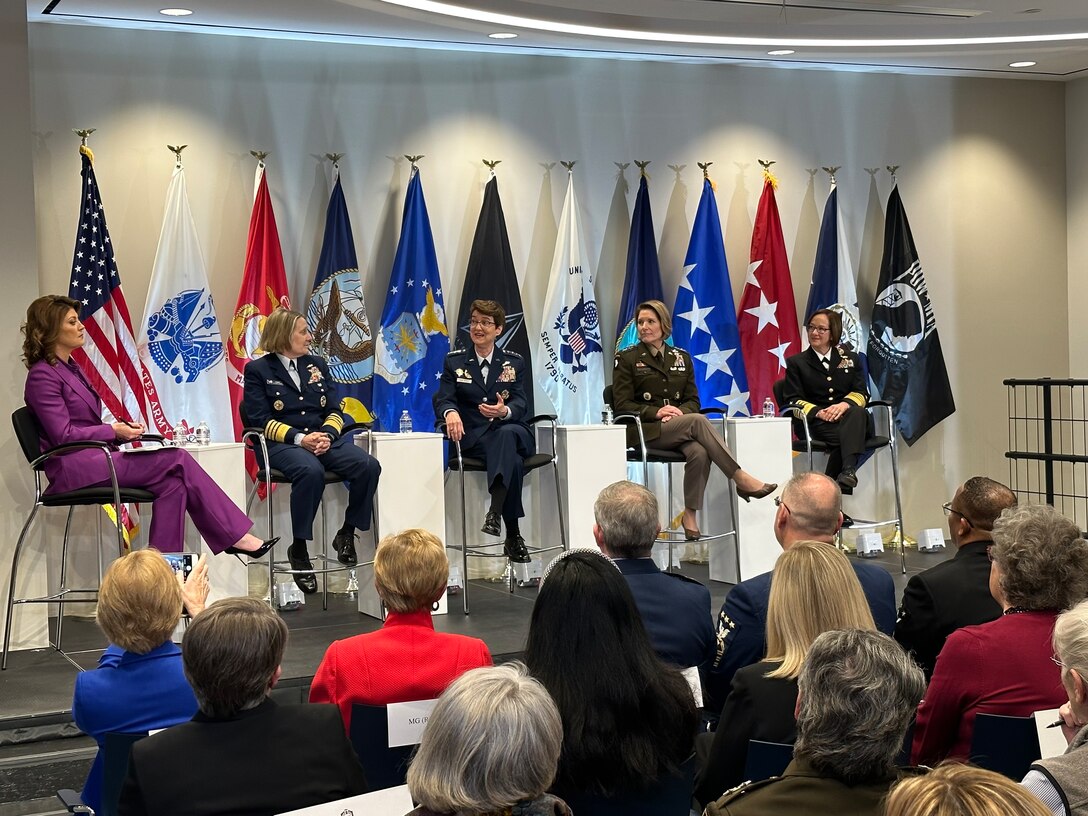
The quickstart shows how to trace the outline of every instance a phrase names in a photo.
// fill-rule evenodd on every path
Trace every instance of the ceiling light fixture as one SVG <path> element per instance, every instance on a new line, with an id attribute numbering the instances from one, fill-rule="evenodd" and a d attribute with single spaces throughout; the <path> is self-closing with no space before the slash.
<path id="1" fill-rule="evenodd" d="M 518 34 L 511 32 L 496 32 L 488 35 L 489 38 L 499 40 L 513 39 L 518 37 Z"/>
<path id="2" fill-rule="evenodd" d="M 1009 67 L 1014 68 L 1026 68 L 1034 66 L 1037 64 L 1035 61 L 1019 61 L 1015 62 L 1009 63 Z"/>
<path id="3" fill-rule="evenodd" d="M 890 48 L 1025 44 L 1032 43 L 1076 42 L 1088 40 L 1088 31 L 1051 34 L 979 37 L 877 39 L 798 38 L 794 39 L 709 35 L 636 30 L 585 25 L 504 14 L 432 0 L 381 0 L 381 2 L 435 14 L 486 23 L 505 28 L 522 28 L 564 34 L 641 41 L 704 45 L 744 46 L 761 47 L 788 46 L 802 48 Z"/>
<path id="4" fill-rule="evenodd" d="M 770 56 L 786 56 L 791 55 L 797 53 L 793 50 L 789 49 L 779 49 L 777 50 L 772 50 L 766 53 Z"/>
<path id="5" fill-rule="evenodd" d="M 163 15 L 177 17 L 193 15 L 193 10 L 182 8 L 163 8 L 159 13 Z"/>

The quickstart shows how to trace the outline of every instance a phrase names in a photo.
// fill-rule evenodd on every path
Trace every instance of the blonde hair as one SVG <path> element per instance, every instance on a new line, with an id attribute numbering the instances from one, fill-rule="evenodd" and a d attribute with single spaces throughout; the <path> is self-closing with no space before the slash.
<path id="1" fill-rule="evenodd" d="M 146 654 L 166 642 L 179 621 L 182 610 L 182 594 L 173 570 L 159 551 L 150 548 L 132 552 L 114 561 L 104 575 L 99 592 L 96 618 L 98 624 L 112 643 L 134 654 Z"/>
<path id="2" fill-rule="evenodd" d="M 666 339 L 672 334 L 672 321 L 670 313 L 668 309 L 662 301 L 654 299 L 639 303 L 635 313 L 636 321 L 639 313 L 644 310 L 650 310 L 656 315 L 662 330 L 662 340 Z"/>
<path id="3" fill-rule="evenodd" d="M 832 545 L 804 539 L 795 543 L 779 557 L 774 569 L 768 605 L 767 624 L 767 660 L 781 661 L 781 665 L 765 676 L 790 679 L 798 677 L 802 665 L 812 643 L 820 634 L 830 630 L 855 629 L 875 631 L 875 623 L 858 579 L 847 557 Z"/>
<path id="4" fill-rule="evenodd" d="M 1025 788 L 1000 774 L 973 766 L 952 762 L 943 763 L 925 775 L 907 778 L 893 787 L 886 802 L 885 816 L 1050 816 L 1051 811 Z"/>
<path id="5" fill-rule="evenodd" d="M 305 317 L 299 312 L 284 308 L 276 308 L 264 322 L 259 343 L 261 349 L 267 353 L 283 353 L 290 349 L 292 336 L 297 319 L 302 319 L 305 323 Z"/>
<path id="6" fill-rule="evenodd" d="M 383 537 L 377 548 L 374 563 L 375 585 L 380 598 L 392 612 L 407 613 L 430 607 L 441 595 L 447 584 L 449 573 L 449 563 L 442 541 L 431 532 L 421 529 L 409 529 Z"/>

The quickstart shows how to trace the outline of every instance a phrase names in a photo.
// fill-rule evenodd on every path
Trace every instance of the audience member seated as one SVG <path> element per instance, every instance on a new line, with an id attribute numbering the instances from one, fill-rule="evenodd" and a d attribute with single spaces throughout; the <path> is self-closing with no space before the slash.
<path id="1" fill-rule="evenodd" d="M 1058 613 L 1084 599 L 1088 591 L 1088 541 L 1083 540 L 1078 526 L 1048 505 L 1030 505 L 1005 510 L 994 525 L 990 587 L 1004 614 L 990 623 L 962 628 L 950 634 L 938 658 L 925 699 L 919 707 L 911 761 L 932 766 L 946 758 L 968 758 L 976 713 L 1027 717 L 1037 710 L 1058 707 L 1067 700 L 1059 667 L 1051 661 L 1051 636 Z"/>
<path id="2" fill-rule="evenodd" d="M 446 588 L 450 566 L 443 545 L 435 535 L 422 529 L 411 529 L 384 537 L 376 550 L 374 565 L 375 587 L 389 614 L 381 630 L 333 642 L 318 667 L 310 689 L 310 702 L 338 704 L 346 728 L 350 728 L 352 704 L 385 705 L 393 703 L 437 698 L 451 682 L 467 670 L 491 664 L 491 656 L 483 641 L 468 636 L 435 632 L 430 610 Z"/>
<path id="3" fill-rule="evenodd" d="M 599 548 L 612 559 L 626 578 L 654 649 L 661 659 L 682 668 L 699 667 L 701 675 L 705 671 L 714 655 L 715 641 L 709 590 L 699 582 L 679 574 L 661 572 L 651 557 L 651 551 L 660 529 L 657 498 L 645 487 L 629 481 L 620 481 L 606 487 L 599 495 L 594 505 L 595 524 L 593 530 L 595 540 Z"/>
<path id="4" fill-rule="evenodd" d="M 708 687 L 713 708 L 719 708 L 729 693 L 733 676 L 738 669 L 761 661 L 766 651 L 766 620 L 772 573 L 768 572 L 740 582 L 730 590 L 720 611 L 717 626 L 717 653 L 708 676 Z M 841 495 L 838 485 L 830 478 L 815 471 L 792 476 L 783 489 L 774 520 L 774 536 L 783 549 L 788 549 L 797 541 L 808 539 L 832 544 L 842 524 Z M 851 561 L 869 605 L 878 630 L 890 635 L 894 630 L 896 607 L 896 593 L 891 576 L 881 567 L 860 561 Z"/>
<path id="5" fill-rule="evenodd" d="M 724 705 L 716 733 L 698 738 L 713 741 L 708 759 L 697 780 L 696 799 L 703 805 L 745 780 L 744 774 L 750 740 L 793 744 L 796 734 L 797 678 L 806 655 L 814 640 L 823 632 L 842 629 L 861 629 L 875 631 L 872 615 L 847 557 L 830 544 L 802 540 L 783 553 L 776 563 L 767 614 L 767 655 L 761 662 L 742 668 L 734 675 L 731 692 Z"/>
<path id="6" fill-rule="evenodd" d="M 925 688 L 923 673 L 891 637 L 871 631 L 844 630 L 824 633 L 813 642 L 798 677 L 797 736 L 793 758 L 782 776 L 736 787 L 706 807 L 705 816 L 746 816 L 770 814 L 817 814 L 861 816 L 882 816 L 884 797 L 897 778 L 895 761 L 913 712 Z"/>
<path id="7" fill-rule="evenodd" d="M 571 810 L 559 799 L 545 792 L 555 777 L 563 738 L 562 723 L 556 705 L 540 683 L 528 675 L 524 665 L 516 662 L 497 667 L 471 670 L 453 682 L 443 694 L 431 714 L 417 752 L 408 771 L 407 781 L 412 798 L 420 805 L 407 816 L 493 816 L 497 814 L 517 814 L 521 816 L 570 816 Z"/>
<path id="8" fill-rule="evenodd" d="M 1060 665 L 1062 683 L 1068 696 L 1068 702 L 1061 707 L 1064 734 L 1070 743 L 1064 755 L 1041 760 L 1033 764 L 1022 784 L 1040 799 L 1055 816 L 1088 816 L 1088 737 L 1088 601 L 1082 601 L 1070 610 L 1059 616 L 1055 625 L 1053 638 L 1054 660 Z"/>
<path id="9" fill-rule="evenodd" d="M 1003 775 L 987 770 L 954 762 L 945 762 L 925 775 L 904 779 L 893 788 L 886 805 L 885 816 L 1049 816 L 1049 812 L 1038 799 Z"/>
<path id="10" fill-rule="evenodd" d="M 690 758 L 698 719 L 691 690 L 678 669 L 661 661 L 655 654 L 627 583 L 612 561 L 593 548 L 570 551 L 553 560 L 543 577 L 531 618 L 525 658 L 532 675 L 539 679 L 555 701 L 563 722 L 563 749 L 553 792 L 564 798 L 578 794 L 617 795 L 648 794 L 679 772 L 681 765 Z"/>
<path id="11" fill-rule="evenodd" d="M 97 604 L 97 622 L 110 641 L 96 669 L 76 675 L 72 708 L 75 725 L 98 742 L 99 748 L 80 796 L 85 804 L 100 812 L 103 765 L 102 747 L 106 733 L 144 733 L 188 721 L 197 710 L 197 702 L 182 670 L 181 649 L 170 640 L 185 607 L 192 616 L 203 610 L 209 587 L 206 558 L 202 556 L 184 584 L 180 583 L 170 565 L 157 550 L 149 549 L 130 553 L 114 561 L 104 575 Z"/>
<path id="12" fill-rule="evenodd" d="M 989 591 L 990 565 L 986 550 L 992 542 L 992 527 L 1003 510 L 1016 505 L 1016 496 L 1007 486 L 988 478 L 977 475 L 958 487 L 952 500 L 944 505 L 951 540 L 956 549 L 954 557 L 911 577 L 904 592 L 895 627 L 895 639 L 911 652 L 929 679 L 932 675 L 936 660 L 948 636 L 954 631 L 965 626 L 982 624 L 998 619 L 1002 610 Z"/>
<path id="13" fill-rule="evenodd" d="M 278 705 L 268 697 L 279 676 L 288 634 L 286 624 L 266 603 L 250 598 L 228 598 L 212 605 L 194 619 L 183 638 L 182 651 L 185 672 L 201 710 L 189 721 L 143 739 L 133 747 L 128 774 L 122 789 L 119 816 L 262 816 L 307 807 L 366 792 L 366 780 L 334 706 L 320 705 Z"/>

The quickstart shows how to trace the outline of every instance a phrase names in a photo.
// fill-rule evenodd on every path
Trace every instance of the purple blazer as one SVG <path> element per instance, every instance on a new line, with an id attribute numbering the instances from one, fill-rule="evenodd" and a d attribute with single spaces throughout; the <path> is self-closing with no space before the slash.
<path id="1" fill-rule="evenodd" d="M 42 451 L 60 444 L 79 441 L 97 441 L 109 443 L 116 449 L 116 438 L 112 427 L 102 422 L 102 402 L 95 393 L 69 365 L 58 361 L 54 366 L 42 359 L 30 367 L 24 389 L 24 401 L 36 415 L 42 431 L 41 441 Z M 101 451 L 87 449 L 55 457 L 45 463 L 45 472 L 50 484 L 48 492 L 65 492 L 109 481 L 109 471 L 106 458 Z"/>

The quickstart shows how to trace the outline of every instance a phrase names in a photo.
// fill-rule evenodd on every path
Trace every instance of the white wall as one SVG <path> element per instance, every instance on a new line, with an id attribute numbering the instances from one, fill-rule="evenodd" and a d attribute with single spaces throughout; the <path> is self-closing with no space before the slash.
<path id="1" fill-rule="evenodd" d="M 1088 322 L 1084 318 L 1088 305 L 1088 231 L 1084 228 L 1088 220 L 1088 124 L 1088 77 L 1065 84 L 1066 109 L 1067 179 L 1066 211 L 1068 243 L 1069 356 L 1071 377 L 1088 377 Z"/>
<path id="2" fill-rule="evenodd" d="M 667 299 L 674 295 L 700 188 L 697 161 L 712 160 L 735 294 L 739 296 L 760 184 L 756 158 L 777 159 L 778 194 L 799 311 L 803 308 L 827 182 L 822 172 L 812 182 L 805 168 L 839 164 L 840 193 L 863 300 L 872 296 L 878 270 L 889 176 L 863 170 L 897 163 L 902 193 L 927 275 L 959 411 L 903 455 L 908 532 L 942 524 L 940 505 L 964 477 L 976 473 L 1007 477 L 1004 377 L 1069 374 L 1066 261 L 1064 88 L 1061 84 L 429 51 L 33 24 L 30 29 L 34 108 L 36 217 L 42 291 L 64 291 L 71 254 L 80 173 L 72 127 L 98 127 L 91 144 L 126 293 L 135 315 L 142 312 L 172 160 L 165 144 L 185 143 L 189 190 L 222 322 L 229 321 L 239 287 L 252 191 L 252 148 L 270 149 L 269 174 L 293 299 L 303 303 L 312 281 L 329 187 L 328 151 L 346 151 L 342 168 L 372 319 L 378 319 L 396 242 L 409 153 L 425 153 L 421 168 L 449 310 L 455 314 L 486 172 L 481 159 L 499 159 L 500 188 L 531 329 L 538 323 L 565 178 L 559 165 L 548 174 L 540 163 L 572 158 L 591 256 L 599 265 L 598 296 L 608 336 L 614 331 L 637 170 L 632 163 L 622 180 L 614 163 L 651 158 L 651 191 Z M 666 165 L 687 165 L 677 176 Z"/>

